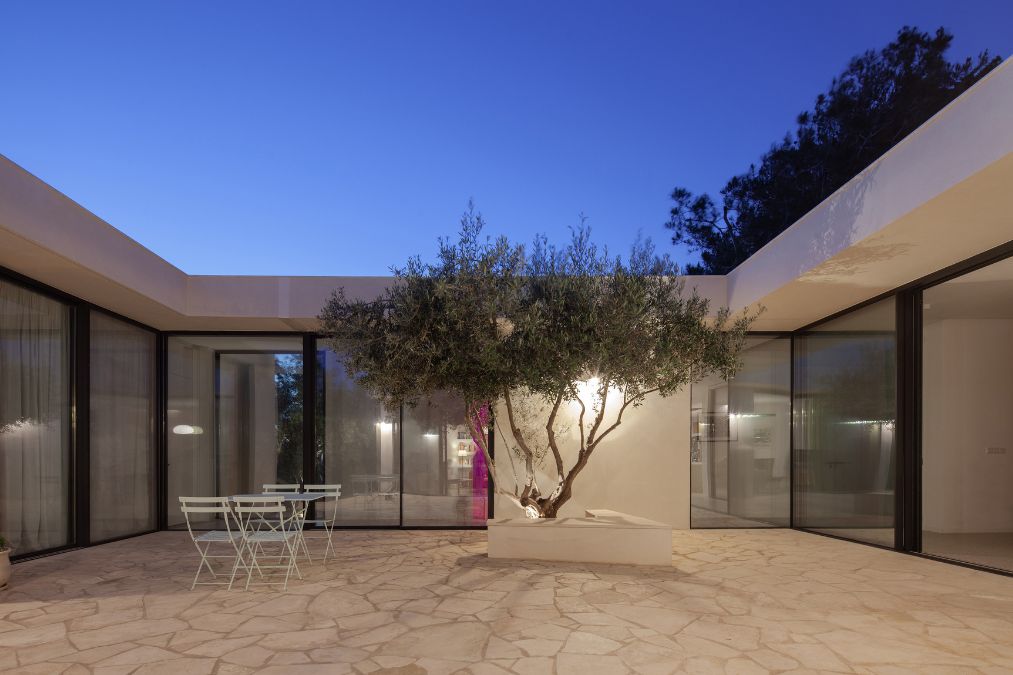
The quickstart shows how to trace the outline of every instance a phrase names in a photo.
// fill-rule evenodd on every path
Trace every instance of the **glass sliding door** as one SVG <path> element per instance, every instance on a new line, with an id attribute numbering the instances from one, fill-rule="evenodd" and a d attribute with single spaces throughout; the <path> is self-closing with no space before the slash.
<path id="1" fill-rule="evenodd" d="M 0 533 L 7 537 L 18 555 L 73 544 L 70 502 L 71 487 L 70 362 L 70 311 L 68 306 L 18 285 L 0 279 Z"/>
<path id="2" fill-rule="evenodd" d="M 156 341 L 153 333 L 96 311 L 90 317 L 90 537 L 95 542 L 155 529 L 155 359 Z"/>
<path id="3" fill-rule="evenodd" d="M 472 440 L 462 401 L 446 396 L 435 396 L 429 400 L 404 409 L 404 509 L 403 524 L 407 526 L 472 526 L 486 524 L 488 510 L 488 474 L 483 455 Z"/>
<path id="4" fill-rule="evenodd" d="M 170 336 L 168 340 L 168 391 L 167 412 L 168 440 L 168 509 L 170 526 L 182 525 L 178 496 L 220 496 L 261 491 L 264 483 L 300 483 L 303 477 L 303 374 L 302 337 L 218 336 Z"/>
<path id="5" fill-rule="evenodd" d="M 691 387 L 691 526 L 698 528 L 729 527 L 785 527 L 789 525 L 789 454 L 791 396 L 790 391 L 790 338 L 753 336 L 748 338 L 741 356 L 741 368 L 730 382 L 714 375 Z"/>
<path id="6" fill-rule="evenodd" d="M 821 324 L 795 337 L 794 445 L 795 526 L 889 547 L 894 545 L 894 501 L 896 466 L 894 435 L 896 416 L 896 316 L 894 299 L 890 298 Z"/>
<path id="7" fill-rule="evenodd" d="M 1013 375 L 1013 259 L 1007 259 L 924 290 L 922 296 L 922 552 L 1013 572 Z"/>
<path id="8" fill-rule="evenodd" d="M 317 515 L 321 518 L 321 508 L 328 519 L 337 510 L 336 524 L 347 526 L 396 526 L 400 524 L 400 410 L 389 411 L 354 382 L 347 374 L 340 356 L 328 349 L 318 351 L 316 474 L 320 483 L 341 485 L 341 499 L 317 502 Z"/>

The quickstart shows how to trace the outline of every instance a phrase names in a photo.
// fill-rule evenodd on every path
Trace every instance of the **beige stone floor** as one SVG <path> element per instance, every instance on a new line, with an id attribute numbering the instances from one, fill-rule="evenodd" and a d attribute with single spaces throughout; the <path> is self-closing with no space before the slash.
<path id="1" fill-rule="evenodd" d="M 559 674 L 815 672 L 908 673 L 1013 672 L 1013 579 L 807 534 L 783 530 L 676 532 L 672 568 L 491 561 L 485 557 L 484 531 L 338 532 L 339 560 L 306 568 L 306 580 L 293 582 L 287 591 L 187 590 L 196 562 L 185 533 L 161 533 L 15 565 L 13 588 L 0 594 L 0 671 L 43 673 L 474 673 Z"/>

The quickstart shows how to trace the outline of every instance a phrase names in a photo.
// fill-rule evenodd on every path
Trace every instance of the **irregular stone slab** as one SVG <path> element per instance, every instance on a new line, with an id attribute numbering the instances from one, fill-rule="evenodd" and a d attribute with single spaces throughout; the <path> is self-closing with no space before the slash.
<path id="1" fill-rule="evenodd" d="M 189 625 L 177 619 L 159 619 L 155 620 L 143 619 L 114 626 L 93 630 L 73 632 L 68 633 L 68 638 L 78 649 L 84 649 L 135 640 L 142 638 L 165 634 L 187 629 Z"/>
<path id="2" fill-rule="evenodd" d="M 415 658 L 426 657 L 438 659 L 469 661 L 480 661 L 483 656 L 483 650 L 490 632 L 488 627 L 477 622 L 467 622 L 435 625 L 412 630 L 381 646 L 380 650 L 381 654 L 405 656 Z"/>

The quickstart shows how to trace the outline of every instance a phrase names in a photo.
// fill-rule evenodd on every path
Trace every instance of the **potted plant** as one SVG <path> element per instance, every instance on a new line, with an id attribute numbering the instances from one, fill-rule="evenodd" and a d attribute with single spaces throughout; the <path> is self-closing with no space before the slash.
<path id="1" fill-rule="evenodd" d="M 6 589 L 11 573 L 11 565 L 9 557 L 11 552 L 11 548 L 6 538 L 0 535 L 0 590 Z"/>

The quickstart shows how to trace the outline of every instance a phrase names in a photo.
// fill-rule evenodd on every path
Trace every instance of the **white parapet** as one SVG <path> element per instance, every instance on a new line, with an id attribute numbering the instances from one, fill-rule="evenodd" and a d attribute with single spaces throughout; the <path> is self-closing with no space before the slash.
<path id="1" fill-rule="evenodd" d="M 488 520 L 488 556 L 492 558 L 670 566 L 672 562 L 672 527 L 667 524 L 613 511 L 603 510 L 587 510 L 583 518 L 530 519 L 526 518 Z"/>

